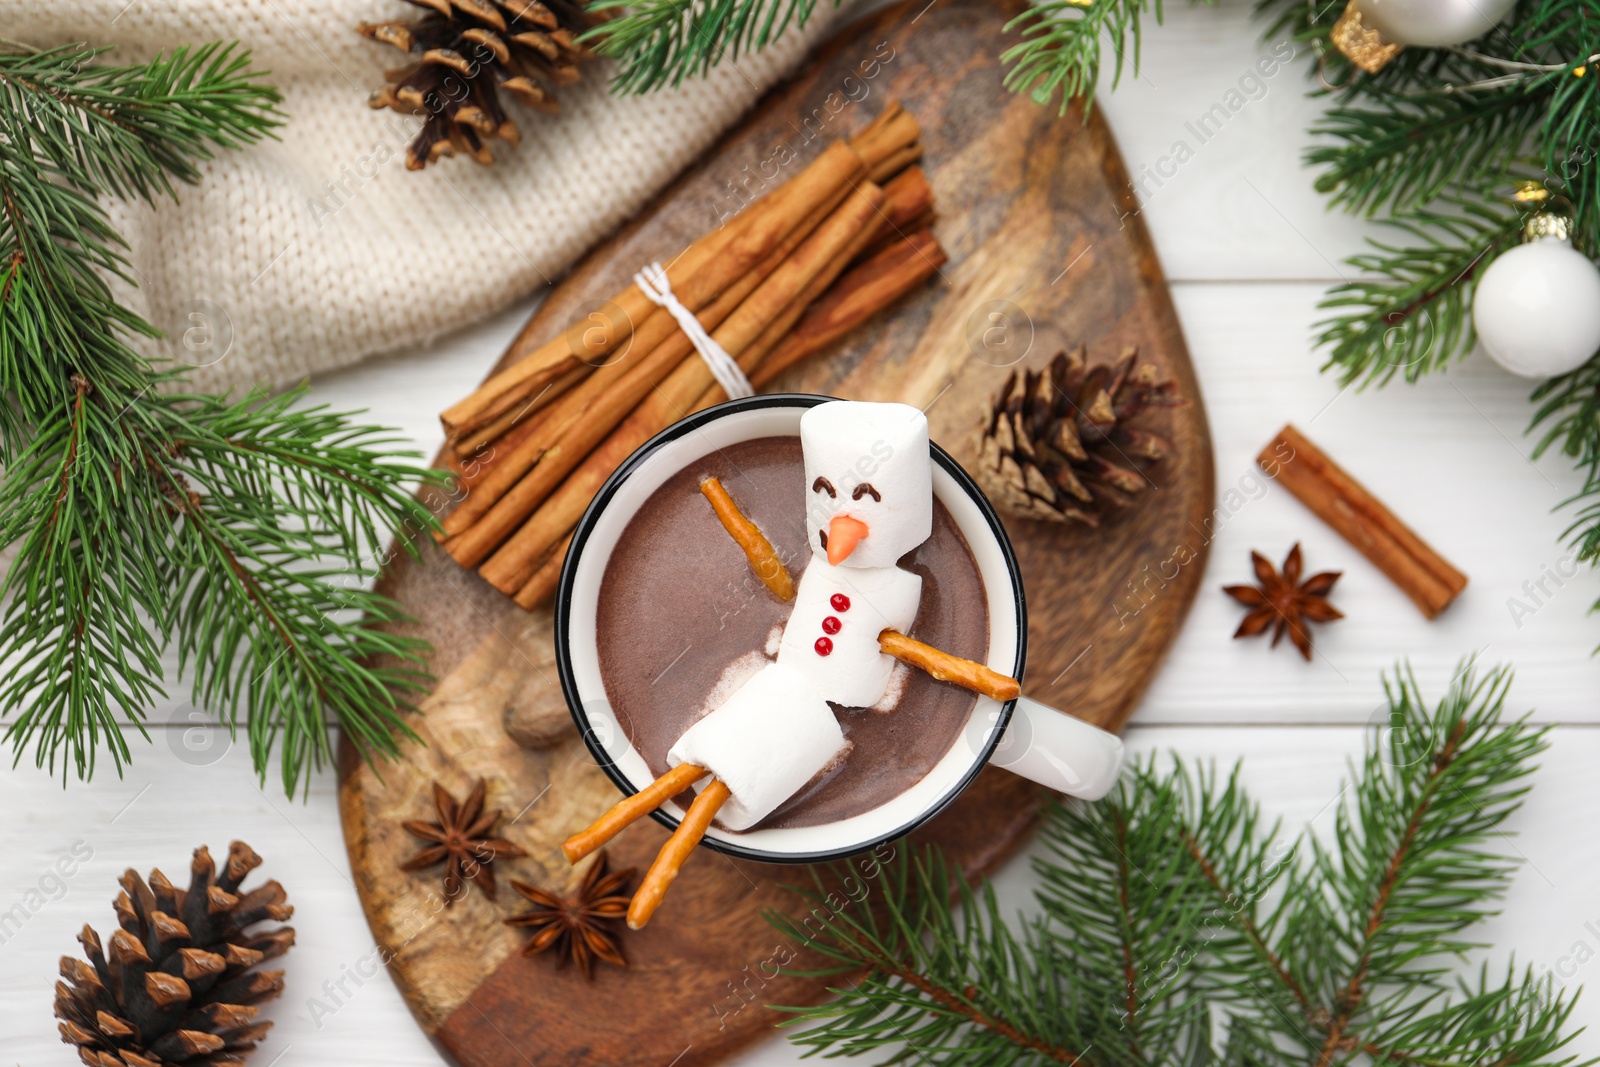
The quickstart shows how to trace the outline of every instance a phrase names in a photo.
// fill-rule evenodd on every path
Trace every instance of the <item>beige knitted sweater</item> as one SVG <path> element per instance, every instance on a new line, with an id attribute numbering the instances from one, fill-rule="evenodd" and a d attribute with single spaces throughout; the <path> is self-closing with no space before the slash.
<path id="1" fill-rule="evenodd" d="M 0 33 L 41 47 L 79 40 L 117 47 L 108 60 L 138 61 L 178 44 L 240 39 L 283 94 L 288 121 L 275 142 L 223 154 L 207 165 L 201 185 L 180 189 L 181 203 L 111 206 L 114 223 L 128 240 L 138 288 L 119 295 L 170 337 L 151 346 L 196 367 L 195 384 L 208 390 L 288 382 L 447 332 L 542 289 L 702 152 L 798 59 L 827 22 L 833 5 L 819 3 L 816 21 L 761 54 L 742 56 L 678 90 L 624 99 L 605 92 L 609 66 L 595 63 L 580 84 L 559 91 L 561 114 L 547 117 L 510 105 L 524 138 L 519 149 L 496 144 L 497 164 L 486 168 L 464 158 L 442 160 L 419 174 L 404 169 L 404 149 L 417 120 L 367 108 L 365 99 L 399 55 L 352 32 L 357 22 L 415 15 L 417 7 L 390 0 L 0 0 Z"/>

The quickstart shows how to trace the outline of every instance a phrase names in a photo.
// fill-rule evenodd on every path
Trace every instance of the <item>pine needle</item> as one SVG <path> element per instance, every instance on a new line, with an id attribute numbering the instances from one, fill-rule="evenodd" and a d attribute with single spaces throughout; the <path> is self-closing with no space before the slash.
<path id="1" fill-rule="evenodd" d="M 382 627 L 400 620 L 398 605 L 366 589 L 391 529 L 414 535 L 432 528 L 432 514 L 411 495 L 412 486 L 435 478 L 388 432 L 304 403 L 304 389 L 232 399 L 185 394 L 182 371 L 154 365 L 128 343 L 160 332 L 112 298 L 105 275 L 129 279 L 122 237 L 109 225 L 101 199 L 176 197 L 174 183 L 199 180 L 198 162 L 273 135 L 279 99 L 237 45 L 174 50 L 135 67 L 101 64 L 102 51 L 81 46 L 0 53 L 0 389 L 0 541 L 16 553 L 4 581 L 0 645 L 10 670 L 0 685 L 0 718 L 19 762 L 30 748 L 38 766 L 88 780 L 105 753 L 119 774 L 132 755 L 122 726 L 143 727 L 146 709 L 164 695 L 160 655 L 175 647 L 197 703 L 233 730 L 245 725 L 257 773 L 263 775 L 276 748 L 289 794 L 334 756 L 331 720 L 368 756 L 394 755 L 402 737 L 404 700 L 422 686 L 425 643 Z"/>
<path id="2" fill-rule="evenodd" d="M 619 60 L 612 91 L 634 95 L 681 84 L 686 78 L 703 76 L 719 63 L 736 61 L 744 52 L 762 49 L 791 27 L 804 28 L 818 0 L 596 0 L 588 6 L 591 11 L 615 16 L 580 36 L 580 42 L 594 47 L 597 52 Z"/>

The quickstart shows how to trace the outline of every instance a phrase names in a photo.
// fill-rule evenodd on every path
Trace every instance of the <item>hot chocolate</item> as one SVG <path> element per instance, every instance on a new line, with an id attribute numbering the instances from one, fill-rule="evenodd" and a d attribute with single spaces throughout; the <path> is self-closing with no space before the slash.
<path id="1" fill-rule="evenodd" d="M 744 442 L 704 457 L 666 481 L 634 515 L 609 559 L 601 586 L 597 620 L 599 664 L 607 695 L 629 740 L 657 776 L 669 770 L 667 752 L 684 732 L 772 659 L 793 605 L 781 602 L 764 587 L 699 491 L 704 479 L 717 477 L 769 539 L 798 581 L 813 556 L 807 541 L 804 465 L 799 437 L 771 437 Z M 761 828 L 819 825 L 863 813 L 897 796 L 924 777 L 957 740 L 976 704 L 974 694 L 898 665 L 886 696 L 871 709 L 833 707 L 849 747 L 841 757 L 758 824 Z M 984 660 L 989 640 L 984 584 L 970 550 L 950 514 L 935 500 L 931 536 L 899 564 L 922 578 L 921 599 L 910 635 L 957 656 Z"/>

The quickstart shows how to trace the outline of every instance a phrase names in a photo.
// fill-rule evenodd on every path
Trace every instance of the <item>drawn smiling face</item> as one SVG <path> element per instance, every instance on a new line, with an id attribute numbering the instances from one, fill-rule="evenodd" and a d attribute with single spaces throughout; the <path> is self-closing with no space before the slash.
<path id="1" fill-rule="evenodd" d="M 811 408 L 802 416 L 800 429 L 807 487 L 807 533 L 812 550 L 837 566 L 864 568 L 891 567 L 930 536 L 932 521 L 932 475 L 927 420 L 920 410 L 903 404 L 833 401 Z"/>

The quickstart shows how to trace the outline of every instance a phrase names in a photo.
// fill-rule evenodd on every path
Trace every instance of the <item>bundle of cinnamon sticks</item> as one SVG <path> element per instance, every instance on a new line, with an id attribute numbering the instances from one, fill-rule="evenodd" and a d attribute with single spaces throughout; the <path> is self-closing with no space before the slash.
<path id="1" fill-rule="evenodd" d="M 672 315 L 632 284 L 587 320 L 540 344 L 519 336 L 512 349 L 531 351 L 440 415 L 464 492 L 458 507 L 444 519 L 439 537 L 447 553 L 528 609 L 552 596 L 572 530 L 598 488 L 639 445 L 681 417 L 727 398 Z M 719 229 L 697 240 L 666 266 L 671 289 L 758 388 L 841 337 L 920 284 L 946 262 L 944 253 L 928 228 L 933 216 L 932 190 L 920 167 L 920 125 L 896 102 L 852 140 L 831 143 L 812 163 Z"/>

